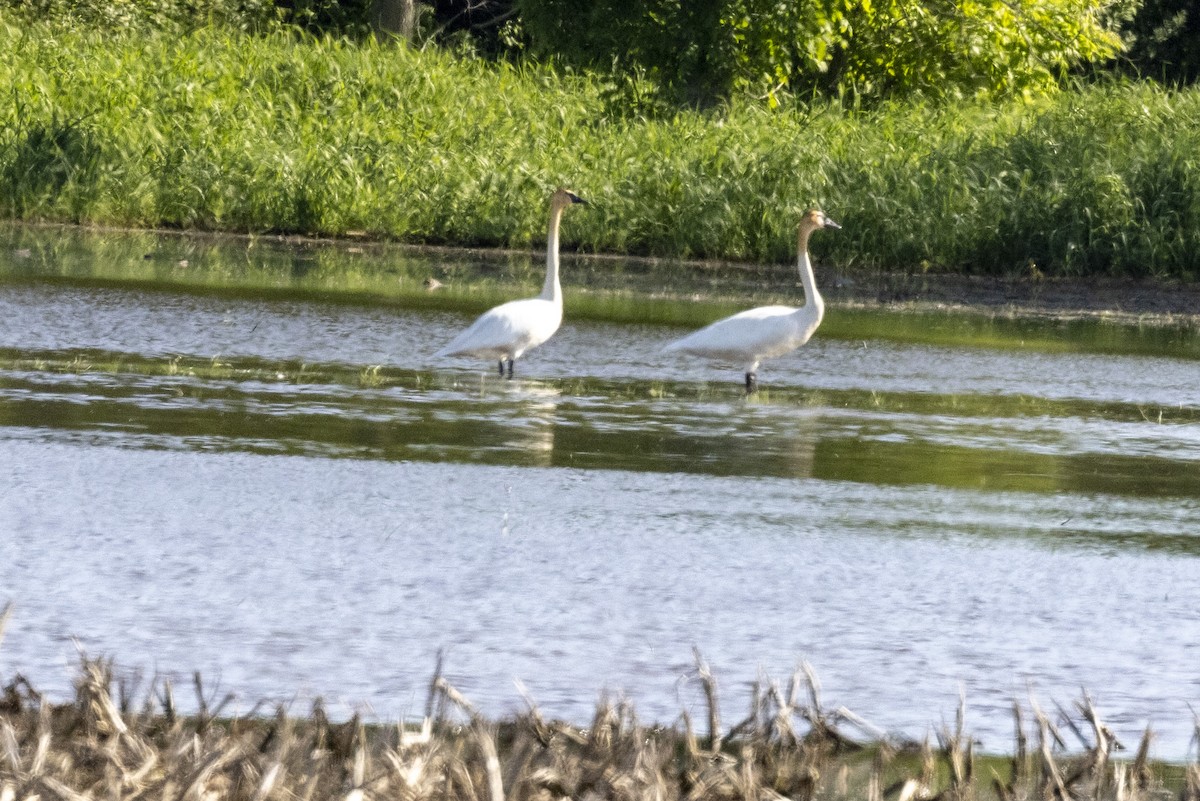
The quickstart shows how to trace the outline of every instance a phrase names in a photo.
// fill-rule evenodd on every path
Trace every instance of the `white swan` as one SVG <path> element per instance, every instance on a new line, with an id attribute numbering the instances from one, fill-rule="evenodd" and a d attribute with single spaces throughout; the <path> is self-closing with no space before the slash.
<path id="1" fill-rule="evenodd" d="M 499 359 L 499 374 L 506 377 L 512 378 L 514 362 L 526 351 L 543 343 L 555 333 L 561 324 L 563 308 L 562 290 L 559 278 L 559 225 L 564 209 L 574 203 L 588 203 L 570 190 L 560 188 L 552 194 L 550 202 L 550 218 L 547 245 L 547 274 L 542 292 L 538 297 L 507 302 L 484 313 L 469 327 L 438 352 L 434 356 L 472 356 L 482 358 Z"/>
<path id="2" fill-rule="evenodd" d="M 806 301 L 803 307 L 767 306 L 751 309 L 720 320 L 666 346 L 665 351 L 678 352 L 745 364 L 746 392 L 753 392 L 757 382 L 756 372 L 762 359 L 779 356 L 805 344 L 821 323 L 824 311 L 824 302 L 816 287 L 812 265 L 807 252 L 808 241 L 813 231 L 823 228 L 838 228 L 842 227 L 819 210 L 808 210 L 802 217 L 798 231 L 798 265 Z"/>

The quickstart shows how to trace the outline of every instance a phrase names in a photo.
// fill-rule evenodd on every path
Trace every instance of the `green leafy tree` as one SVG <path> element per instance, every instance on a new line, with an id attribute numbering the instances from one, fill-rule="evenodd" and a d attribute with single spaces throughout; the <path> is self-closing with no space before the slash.
<path id="1" fill-rule="evenodd" d="M 74 23 L 111 30 L 152 29 L 187 30 L 214 24 L 250 31 L 267 29 L 278 22 L 280 14 L 271 0 L 213 0 L 203 3 L 196 3 L 189 0 L 0 0 L 0 10 L 12 12 L 18 18 L 33 20 L 68 20 Z"/>
<path id="2" fill-rule="evenodd" d="M 1200 7 L 1195 0 L 1143 0 L 1122 30 L 1130 42 L 1127 63 L 1143 76 L 1169 83 L 1191 84 L 1200 79 Z"/>
<path id="3" fill-rule="evenodd" d="M 937 2 L 914 2 L 907 0 L 848 2 L 845 12 L 851 32 L 843 44 L 837 89 L 864 96 L 927 95 L 936 97 L 993 96 L 1042 93 L 1055 87 L 1074 67 L 1106 60 L 1119 51 L 1120 39 L 1104 26 L 1102 13 L 1108 4 L 1102 0 L 941 0 Z"/>
<path id="4" fill-rule="evenodd" d="M 793 0 L 516 0 L 534 54 L 557 56 L 569 64 L 642 71 L 686 100 L 703 102 L 745 92 L 773 102 L 787 94 L 818 92 L 863 99 L 916 95 L 943 98 L 1040 93 L 1052 88 L 1074 67 L 1113 58 L 1122 45 L 1103 14 L 1110 0 Z"/>

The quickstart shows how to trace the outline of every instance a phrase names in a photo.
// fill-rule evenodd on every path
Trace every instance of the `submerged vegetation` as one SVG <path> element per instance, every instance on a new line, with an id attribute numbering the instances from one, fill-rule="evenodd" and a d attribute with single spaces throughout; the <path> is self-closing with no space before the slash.
<path id="1" fill-rule="evenodd" d="M 951 107 L 890 103 L 859 112 L 825 101 L 777 110 L 735 99 L 716 109 L 640 114 L 630 86 L 602 76 L 459 57 L 440 49 L 272 32 L 250 35 L 221 26 L 179 32 L 109 31 L 61 23 L 24 21 L 0 11 L 0 171 L 0 216 L 18 219 L 387 238 L 408 242 L 528 247 L 543 236 L 545 196 L 555 185 L 571 185 L 594 201 L 563 230 L 564 245 L 590 251 L 776 262 L 793 260 L 795 219 L 806 205 L 823 205 L 845 223 L 843 235 L 818 247 L 817 263 L 874 268 L 1042 275 L 1122 275 L 1188 279 L 1200 272 L 1200 90 L 1170 90 L 1148 84 L 1109 83 L 1012 104 L 962 103 Z"/>

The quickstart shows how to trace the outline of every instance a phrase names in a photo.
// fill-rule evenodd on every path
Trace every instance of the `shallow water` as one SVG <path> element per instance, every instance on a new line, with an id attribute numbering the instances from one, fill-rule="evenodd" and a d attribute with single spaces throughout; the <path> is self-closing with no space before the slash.
<path id="1" fill-rule="evenodd" d="M 1025 329 L 1050 349 L 940 345 L 821 334 L 800 353 L 765 364 L 760 394 L 745 399 L 736 368 L 660 355 L 681 328 L 569 319 L 555 339 L 517 364 L 518 380 L 499 381 L 490 365 L 431 357 L 471 316 L 449 305 L 337 295 L 307 284 L 313 273 L 262 281 L 274 263 L 240 247 L 256 286 L 232 292 L 135 280 L 105 248 L 146 248 L 110 238 L 92 250 L 109 261 L 88 274 L 86 243 L 7 246 L 0 266 L 0 561 L 9 566 L 2 596 L 16 605 L 0 654 L 6 675 L 21 670 L 40 688 L 66 694 L 78 644 L 128 667 L 185 678 L 195 669 L 244 701 L 329 698 L 341 709 L 364 707 L 383 720 L 419 713 L 439 649 L 456 686 L 488 712 L 519 709 L 518 677 L 548 713 L 585 722 L 601 689 L 629 695 L 643 719 L 672 722 L 684 708 L 701 715 L 691 647 L 702 651 L 720 681 L 727 722 L 742 717 L 759 670 L 785 682 L 800 659 L 815 666 L 828 707 L 845 705 L 881 728 L 917 737 L 953 719 L 961 687 L 968 701 L 967 726 L 990 751 L 1010 748 L 1012 699 L 1068 706 L 1086 687 L 1109 723 L 1131 747 L 1149 722 L 1158 733 L 1158 756 L 1185 756 L 1200 688 L 1200 608 L 1194 603 L 1200 550 L 1200 360 L 1151 354 L 1136 331 L 1129 351 L 1051 326 Z M 520 266 L 495 291 L 521 292 L 539 282 Z"/>

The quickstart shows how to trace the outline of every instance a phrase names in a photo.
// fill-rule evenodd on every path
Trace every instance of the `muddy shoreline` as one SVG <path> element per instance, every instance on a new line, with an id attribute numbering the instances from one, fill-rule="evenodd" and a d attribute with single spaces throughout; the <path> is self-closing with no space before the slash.
<path id="1" fill-rule="evenodd" d="M 993 276 L 898 270 L 871 270 L 823 266 L 818 258 L 816 268 L 818 288 L 828 305 L 908 312 L 973 314 L 991 317 L 1061 320 L 1093 319 L 1117 324 L 1168 327 L 1200 326 L 1200 284 L 1149 278 L 1083 277 L 1071 278 L 1021 275 Z M 669 259 L 615 254 L 563 253 L 565 273 L 571 260 L 598 267 L 615 262 L 636 266 L 639 271 L 652 274 L 661 265 L 687 266 L 698 274 L 745 274 L 747 279 L 765 281 L 761 291 L 769 294 L 769 285 L 791 270 L 794 276 L 794 265 L 747 263 L 712 260 Z M 480 259 L 526 256 L 541 259 L 542 252 L 374 242 L 368 245 L 397 248 L 417 253 L 463 254 Z M 325 244 L 346 245 L 345 240 L 322 240 Z M 293 242 L 316 244 L 318 240 L 288 239 Z"/>
<path id="2" fill-rule="evenodd" d="M 986 314 L 992 316 L 1069 320 L 1093 319 L 1125 324 L 1174 327 L 1200 324 L 1200 285 L 1161 282 L 1150 279 L 989 277 L 951 274 L 868 273 L 836 272 L 821 290 L 827 301 L 840 305 L 902 310 Z"/>
<path id="3" fill-rule="evenodd" d="M 824 265 L 816 258 L 817 284 L 827 303 L 835 307 L 876 309 L 886 311 L 968 314 L 1011 319 L 1098 320 L 1116 324 L 1174 328 L 1200 326 L 1200 283 L 1107 277 L 1062 278 L 1033 275 L 984 276 L 967 274 L 843 268 Z M 170 229 L 150 229 L 4 220 L 0 224 L 8 228 L 53 229 L 101 236 L 115 234 L 148 235 L 165 240 L 189 240 L 200 243 L 243 242 L 252 247 L 266 245 L 308 254 L 325 249 L 345 251 L 378 259 L 408 255 L 489 262 L 524 258 L 543 259 L 543 250 L 416 244 L 357 237 L 335 238 Z M 738 284 L 756 294 L 775 294 L 772 288 L 787 289 L 780 281 L 791 265 L 645 257 L 628 255 L 573 252 L 563 248 L 564 273 L 571 272 L 570 262 L 593 268 L 598 275 L 611 270 L 614 263 L 647 277 L 681 268 L 703 278 L 721 276 L 711 284 Z"/>

